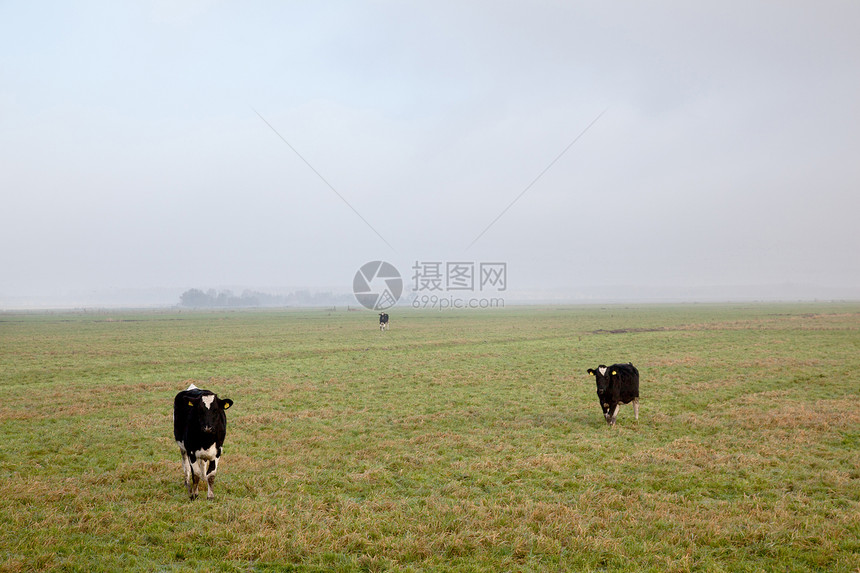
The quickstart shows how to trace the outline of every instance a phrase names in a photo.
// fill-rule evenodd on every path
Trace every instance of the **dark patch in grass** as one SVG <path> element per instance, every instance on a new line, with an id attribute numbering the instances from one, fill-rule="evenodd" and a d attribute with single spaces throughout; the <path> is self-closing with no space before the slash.
<path id="1" fill-rule="evenodd" d="M 600 329 L 592 331 L 592 334 L 623 334 L 634 333 L 657 332 L 664 332 L 669 331 L 669 329 L 663 328 L 621 328 L 617 329 L 608 329 L 610 330 Z"/>

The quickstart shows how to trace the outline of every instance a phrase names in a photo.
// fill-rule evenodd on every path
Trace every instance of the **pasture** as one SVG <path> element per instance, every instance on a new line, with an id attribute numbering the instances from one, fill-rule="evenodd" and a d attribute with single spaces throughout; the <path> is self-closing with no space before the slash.
<path id="1" fill-rule="evenodd" d="M 391 330 L 380 333 L 377 313 L 315 310 L 216 312 L 161 311 L 137 312 L 0 313 L 0 571 L 276 571 L 381 570 L 548 571 L 857 571 L 860 566 L 860 303 L 523 307 L 466 312 L 391 310 Z M 172 397 L 191 382 L 234 400 L 213 501 L 187 499 L 171 422 Z M 622 406 L 615 428 L 605 424 L 587 368 L 631 360 L 641 372 L 641 419 L 635 423 L 631 406 Z"/>

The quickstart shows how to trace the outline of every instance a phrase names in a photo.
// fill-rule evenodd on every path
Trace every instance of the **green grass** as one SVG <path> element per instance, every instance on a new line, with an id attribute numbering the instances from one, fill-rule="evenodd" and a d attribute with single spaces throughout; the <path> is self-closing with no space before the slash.
<path id="1" fill-rule="evenodd" d="M 392 311 L 391 331 L 379 333 L 373 312 L 286 311 L 268 312 L 0 313 L 0 571 L 189 571 L 465 570 L 470 571 L 858 571 L 860 554 L 860 303 L 783 305 L 586 306 L 450 312 Z M 213 502 L 187 500 L 171 424 L 172 397 L 191 381 L 234 400 Z M 630 405 L 622 408 L 614 429 L 605 424 L 587 368 L 629 359 L 641 372 L 641 419 L 635 423 Z"/>

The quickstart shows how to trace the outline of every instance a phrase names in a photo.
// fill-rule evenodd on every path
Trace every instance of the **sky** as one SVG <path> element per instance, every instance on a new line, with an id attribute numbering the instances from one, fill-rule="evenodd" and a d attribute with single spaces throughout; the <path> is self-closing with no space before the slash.
<path id="1" fill-rule="evenodd" d="M 860 4 L 854 0 L 666 2 L 611 1 L 221 2 L 215 1 L 65 2 L 0 0 L 0 307 L 98 298 L 99 293 L 159 291 L 168 303 L 188 288 L 351 290 L 356 270 L 370 260 L 390 261 L 410 284 L 411 269 L 419 262 L 506 262 L 509 297 L 549 291 L 587 297 L 707 293 L 860 297 Z"/>

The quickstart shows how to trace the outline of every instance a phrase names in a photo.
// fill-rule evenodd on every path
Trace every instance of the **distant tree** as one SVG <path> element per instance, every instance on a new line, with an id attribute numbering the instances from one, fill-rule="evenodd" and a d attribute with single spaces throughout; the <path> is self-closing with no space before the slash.
<path id="1" fill-rule="evenodd" d="M 217 291 L 213 289 L 204 290 L 193 288 L 183 293 L 180 297 L 180 306 L 195 308 L 228 308 L 306 306 L 327 306 L 333 304 L 348 304 L 353 299 L 348 295 L 336 295 L 330 292 L 312 292 L 308 290 L 300 290 L 286 294 L 276 295 L 247 290 L 238 296 L 229 290 Z"/>
<path id="2" fill-rule="evenodd" d="M 211 306 L 211 301 L 210 296 L 198 289 L 190 289 L 182 294 L 180 298 L 180 305 L 188 307 L 204 307 Z"/>

